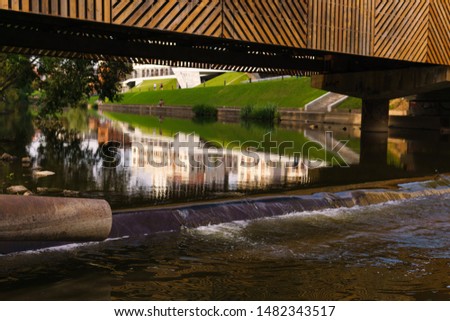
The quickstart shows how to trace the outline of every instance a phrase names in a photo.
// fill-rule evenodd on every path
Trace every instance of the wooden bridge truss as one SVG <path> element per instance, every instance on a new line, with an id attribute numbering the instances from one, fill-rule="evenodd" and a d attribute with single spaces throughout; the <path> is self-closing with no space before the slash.
<path id="1" fill-rule="evenodd" d="M 182 66 L 233 69 L 237 70 L 294 73 L 301 71 L 319 72 L 326 71 L 329 66 L 327 59 L 331 56 L 351 57 L 353 62 L 364 64 L 364 68 L 415 63 L 450 65 L 450 1 L 443 0 L 213 0 L 13 0 L 0 0 L 0 47 L 2 51 L 88 57 L 97 58 L 133 59 L 137 61 Z"/>

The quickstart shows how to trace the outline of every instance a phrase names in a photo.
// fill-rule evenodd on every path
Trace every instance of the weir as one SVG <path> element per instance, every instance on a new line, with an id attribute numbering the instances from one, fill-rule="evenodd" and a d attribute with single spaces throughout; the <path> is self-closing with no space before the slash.
<path id="1" fill-rule="evenodd" d="M 185 228 L 194 228 L 241 220 L 250 220 L 285 215 L 290 213 L 301 212 L 318 211 L 333 208 L 350 208 L 356 206 L 365 206 L 383 203 L 391 201 L 398 201 L 427 196 L 450 194 L 450 180 L 444 178 L 429 185 L 437 188 L 425 188 L 413 191 L 405 189 L 400 189 L 396 191 L 384 190 L 359 190 L 334 193 L 319 193 L 311 195 L 271 196 L 234 201 L 228 201 L 217 203 L 184 206 L 168 208 L 148 209 L 118 213 L 114 217 L 110 238 L 115 238 L 127 236 L 137 236 L 161 232 L 178 231 Z"/>
<path id="2" fill-rule="evenodd" d="M 405 186 L 401 186 L 396 190 L 378 189 L 374 190 L 366 189 L 351 190 L 333 193 L 318 193 L 310 195 L 292 195 L 257 197 L 238 200 L 168 207 L 141 209 L 117 212 L 112 217 L 112 226 L 108 236 L 109 240 L 128 237 L 132 238 L 141 237 L 163 232 L 173 232 L 205 226 L 235 221 L 259 219 L 269 217 L 274 217 L 292 213 L 318 211 L 333 208 L 350 208 L 356 206 L 365 206 L 384 203 L 391 201 L 399 201 L 428 196 L 434 196 L 450 194 L 450 178 L 442 175 L 439 179 L 420 183 L 416 183 Z M 5 241 L 0 241 L 0 253 L 4 254 L 32 250 L 41 249 L 68 244 L 68 242 L 59 242 L 42 239 L 36 242 L 29 241 Z M 99 240 L 103 238 L 106 228 L 102 232 L 94 229 L 93 233 Z M 92 215 L 92 210 L 87 214 Z M 28 240 L 34 239 L 29 237 Z"/>

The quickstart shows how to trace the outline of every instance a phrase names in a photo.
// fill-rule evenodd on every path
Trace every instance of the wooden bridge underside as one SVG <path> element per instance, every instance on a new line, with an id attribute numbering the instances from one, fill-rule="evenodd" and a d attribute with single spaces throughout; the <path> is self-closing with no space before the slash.
<path id="1" fill-rule="evenodd" d="M 421 64 L 450 65 L 450 1 L 440 0 L 193 0 L 0 0 L 0 51 L 99 59 L 124 59 L 139 62 L 164 64 L 176 66 L 230 69 L 254 72 L 292 73 L 311 72 L 327 72 L 333 65 L 333 59 L 350 62 L 350 69 L 398 68 L 404 65 Z"/>

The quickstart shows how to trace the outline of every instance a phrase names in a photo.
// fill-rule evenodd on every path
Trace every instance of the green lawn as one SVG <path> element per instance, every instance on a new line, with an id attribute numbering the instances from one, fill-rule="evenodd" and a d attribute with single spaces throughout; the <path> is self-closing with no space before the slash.
<path id="1" fill-rule="evenodd" d="M 353 97 L 350 97 L 346 99 L 341 103 L 337 106 L 337 109 L 343 110 L 360 109 L 362 108 L 362 99 Z"/>
<path id="2" fill-rule="evenodd" d="M 361 98 L 349 97 L 337 106 L 337 109 L 341 110 L 345 110 L 362 109 L 362 100 Z M 390 109 L 394 109 L 398 107 L 398 99 L 396 100 L 391 100 L 390 107 Z"/>
<path id="3" fill-rule="evenodd" d="M 124 94 L 121 104 L 157 104 L 162 98 L 167 106 L 193 106 L 199 104 L 203 104 L 221 107 L 243 107 L 247 105 L 261 106 L 269 103 L 274 104 L 281 108 L 298 108 L 317 98 L 325 93 L 324 91 L 312 88 L 310 85 L 310 78 L 289 78 L 282 80 L 278 80 L 229 86 L 216 86 L 212 87 L 172 90 L 144 91 Z"/>
<path id="4" fill-rule="evenodd" d="M 237 85 L 246 82 L 250 79 L 246 73 L 238 72 L 227 72 L 210 80 L 198 86 L 199 87 L 212 87 L 228 85 Z"/>
<path id="5" fill-rule="evenodd" d="M 173 79 L 160 79 L 146 80 L 144 81 L 139 85 L 133 88 L 128 92 L 131 93 L 137 93 L 145 91 L 154 91 L 154 84 L 158 85 L 157 86 L 157 91 L 161 90 L 160 89 L 160 85 L 162 84 L 163 86 L 163 90 L 168 90 L 177 89 L 178 84 L 176 78 L 171 78 Z"/>

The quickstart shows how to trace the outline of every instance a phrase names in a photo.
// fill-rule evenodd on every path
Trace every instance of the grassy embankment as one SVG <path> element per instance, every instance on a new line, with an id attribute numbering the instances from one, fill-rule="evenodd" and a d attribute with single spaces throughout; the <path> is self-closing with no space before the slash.
<path id="1" fill-rule="evenodd" d="M 241 84 L 246 83 L 248 82 L 250 78 L 246 73 L 238 72 L 228 72 L 209 80 L 203 84 L 198 86 L 199 87 L 214 87 L 228 85 L 237 85 Z"/>
<path id="2" fill-rule="evenodd" d="M 154 88 L 155 83 L 156 85 L 156 91 L 160 90 L 161 83 L 163 86 L 163 90 L 170 90 L 177 89 L 177 81 L 174 77 L 170 79 L 164 79 L 146 80 L 142 82 L 142 83 L 135 87 L 130 90 L 129 93 L 138 93 L 142 92 L 155 91 Z"/>
<path id="3" fill-rule="evenodd" d="M 254 83 L 238 84 L 233 84 L 238 82 L 237 81 L 230 83 L 225 87 L 223 84 L 223 77 L 218 80 L 211 79 L 211 84 L 190 89 L 164 90 L 150 90 L 138 92 L 125 93 L 121 104 L 143 104 L 156 105 L 162 98 L 167 106 L 192 106 L 201 104 L 219 107 L 244 107 L 249 105 L 258 106 L 263 106 L 269 104 L 275 105 L 279 108 L 297 108 L 304 107 L 304 105 L 324 94 L 326 92 L 316 89 L 310 87 L 310 78 L 289 78 L 282 80 L 277 80 Z M 235 76 L 231 74 L 225 77 Z M 215 86 L 218 82 L 222 84 Z"/>
<path id="4" fill-rule="evenodd" d="M 336 107 L 341 110 L 346 110 L 361 109 L 362 107 L 362 100 L 361 98 L 349 97 Z M 390 101 L 389 108 L 392 110 L 406 110 L 408 107 L 408 101 L 402 98 L 397 98 L 399 99 L 394 99 Z"/>

